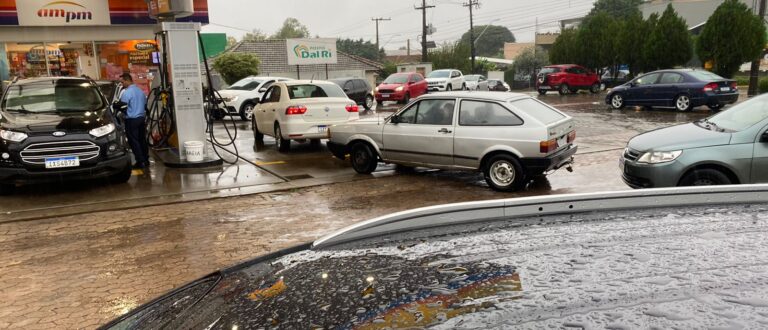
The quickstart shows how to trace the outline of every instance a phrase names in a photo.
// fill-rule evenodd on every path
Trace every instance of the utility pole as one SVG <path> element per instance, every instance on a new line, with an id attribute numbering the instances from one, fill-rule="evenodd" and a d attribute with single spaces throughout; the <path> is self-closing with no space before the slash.
<path id="1" fill-rule="evenodd" d="M 434 8 L 434 5 L 428 6 L 426 4 L 426 0 L 422 0 L 422 7 L 415 7 L 416 10 L 422 10 L 422 16 L 423 20 L 422 27 L 422 62 L 428 62 L 427 45 L 427 28 L 428 30 L 426 19 L 426 10 L 430 8 Z"/>
<path id="2" fill-rule="evenodd" d="M 392 19 L 390 18 L 372 18 L 373 19 L 370 19 L 376 23 L 376 45 L 377 53 L 378 53 L 380 48 L 379 43 L 379 22 L 382 21 L 389 21 Z"/>
<path id="3" fill-rule="evenodd" d="M 474 74 L 475 72 L 475 68 L 476 52 L 474 36 L 473 29 L 473 7 L 479 7 L 479 0 L 470 0 L 462 6 L 469 8 L 470 18 L 470 39 L 471 61 L 471 73 Z"/>
<path id="4" fill-rule="evenodd" d="M 750 75 L 750 82 L 748 90 L 748 96 L 752 96 L 757 95 L 758 89 L 758 80 L 759 68 L 761 60 L 764 54 L 761 54 L 761 56 L 752 62 L 751 66 Z M 761 23 L 763 23 L 766 10 L 766 0 L 760 0 L 759 15 Z"/>

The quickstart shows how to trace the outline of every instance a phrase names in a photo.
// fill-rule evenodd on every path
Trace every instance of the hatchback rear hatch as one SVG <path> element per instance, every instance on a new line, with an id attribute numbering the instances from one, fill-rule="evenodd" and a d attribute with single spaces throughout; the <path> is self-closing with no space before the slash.
<path id="1" fill-rule="evenodd" d="M 310 122 L 342 122 L 353 118 L 357 113 L 357 111 L 351 112 L 347 110 L 347 107 L 354 105 L 355 109 L 357 107 L 352 100 L 341 98 L 329 98 L 312 98 L 297 100 L 295 101 L 296 105 L 302 105 L 306 107 L 306 111 L 302 116 L 305 121 Z"/>

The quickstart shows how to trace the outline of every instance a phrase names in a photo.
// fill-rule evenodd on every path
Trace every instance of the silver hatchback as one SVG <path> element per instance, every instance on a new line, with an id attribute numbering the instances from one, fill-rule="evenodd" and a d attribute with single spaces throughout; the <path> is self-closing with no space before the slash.
<path id="1" fill-rule="evenodd" d="M 495 190 L 512 191 L 523 187 L 532 178 L 571 164 L 578 147 L 574 145 L 575 131 L 573 118 L 548 105 L 526 95 L 488 92 L 449 92 L 423 96 L 413 101 L 393 115 L 383 120 L 376 118 L 336 125 L 330 128 L 329 148 L 334 155 L 342 159 L 349 154 L 354 168 L 358 173 L 368 174 L 375 170 L 379 161 L 407 166 L 416 166 L 456 170 L 478 170 L 483 172 L 487 183 Z"/>

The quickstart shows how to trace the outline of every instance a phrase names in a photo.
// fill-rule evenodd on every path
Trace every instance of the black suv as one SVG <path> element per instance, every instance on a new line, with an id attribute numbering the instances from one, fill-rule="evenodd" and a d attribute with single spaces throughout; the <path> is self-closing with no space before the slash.
<path id="1" fill-rule="evenodd" d="M 366 80 L 358 78 L 342 78 L 338 79 L 332 79 L 330 81 L 340 86 L 348 97 L 359 105 L 363 105 L 366 110 L 369 110 L 373 107 L 375 99 L 370 86 Z"/>
<path id="2" fill-rule="evenodd" d="M 16 184 L 43 183 L 57 181 L 97 178 L 107 178 L 116 183 L 126 182 L 131 176 L 131 160 L 122 132 L 117 126 L 109 103 L 92 80 L 80 78 L 38 78 L 14 82 L 4 92 L 0 106 L 0 193 L 10 193 Z"/>

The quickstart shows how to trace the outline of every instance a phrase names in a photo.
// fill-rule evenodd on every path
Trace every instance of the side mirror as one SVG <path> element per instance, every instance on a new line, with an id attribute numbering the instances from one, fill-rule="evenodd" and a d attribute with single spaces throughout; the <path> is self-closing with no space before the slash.
<path id="1" fill-rule="evenodd" d="M 128 108 L 128 104 L 127 103 L 119 101 L 112 104 L 112 109 L 116 112 L 127 112 Z"/>
<path id="2" fill-rule="evenodd" d="M 406 84 L 408 85 L 412 85 L 415 83 L 412 81 L 410 81 Z"/>
<path id="3" fill-rule="evenodd" d="M 761 144 L 762 143 L 764 143 L 768 142 L 768 131 L 767 131 L 763 133 L 760 139 Z"/>
<path id="4" fill-rule="evenodd" d="M 342 90 L 346 93 L 349 93 L 350 91 L 350 89 L 346 88 L 345 88 Z"/>
<path id="5" fill-rule="evenodd" d="M 390 119 L 390 123 L 396 124 L 400 122 L 400 118 L 399 115 L 395 115 L 397 114 L 393 115 L 392 115 Z"/>
<path id="6" fill-rule="evenodd" d="M 268 90 L 266 88 L 262 88 L 257 91 L 260 93 L 264 93 Z"/>

